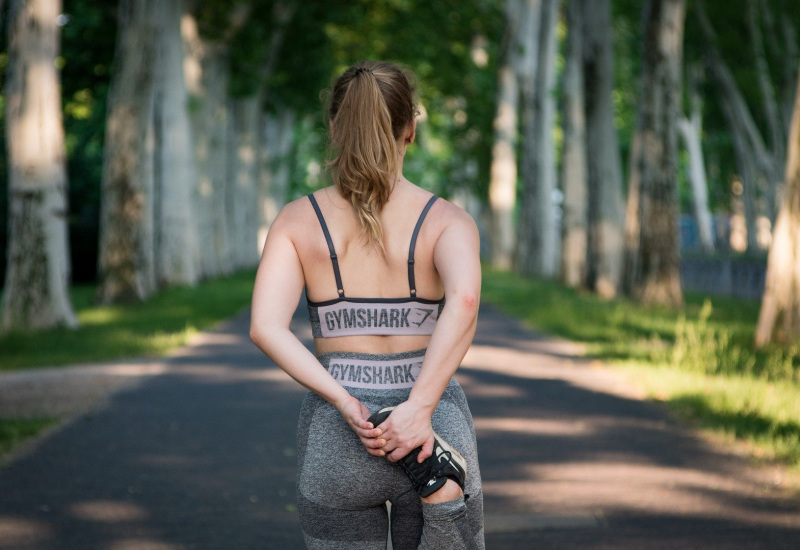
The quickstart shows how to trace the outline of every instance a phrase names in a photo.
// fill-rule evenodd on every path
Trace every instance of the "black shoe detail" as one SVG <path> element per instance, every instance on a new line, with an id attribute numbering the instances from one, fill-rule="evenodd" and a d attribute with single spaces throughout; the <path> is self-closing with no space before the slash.
<path id="1" fill-rule="evenodd" d="M 421 463 L 416 460 L 423 447 L 418 447 L 397 462 L 411 480 L 414 488 L 421 497 L 426 497 L 434 493 L 443 486 L 448 478 L 453 479 L 464 490 L 467 471 L 467 463 L 461 454 L 447 443 L 441 436 L 434 432 L 434 445 L 433 454 Z M 376 428 L 389 417 L 394 407 L 386 407 L 371 415 L 368 420 Z"/>

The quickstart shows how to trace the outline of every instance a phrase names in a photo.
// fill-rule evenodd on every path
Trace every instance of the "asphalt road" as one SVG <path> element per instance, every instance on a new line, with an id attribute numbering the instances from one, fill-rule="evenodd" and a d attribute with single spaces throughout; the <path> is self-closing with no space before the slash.
<path id="1" fill-rule="evenodd" d="M 644 401 L 619 374 L 580 358 L 577 346 L 538 335 L 493 309 L 483 307 L 475 342 L 458 374 L 471 405 L 477 429 L 485 494 L 487 549 L 759 549 L 800 548 L 800 499 L 780 488 L 779 470 L 751 467 L 744 460 L 705 441 L 672 420 L 661 407 Z M 144 550 L 159 549 L 299 549 L 304 548 L 296 513 L 294 432 L 303 390 L 260 354 L 247 337 L 248 317 L 244 313 L 170 357 L 141 384 L 113 394 L 103 406 L 74 418 L 0 470 L 0 549 Z M 299 316 L 297 329 L 309 341 L 310 333 Z"/>

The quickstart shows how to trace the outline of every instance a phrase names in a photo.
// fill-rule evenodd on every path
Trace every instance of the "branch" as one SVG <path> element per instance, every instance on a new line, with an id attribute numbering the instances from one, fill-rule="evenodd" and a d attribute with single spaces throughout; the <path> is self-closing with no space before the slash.
<path id="1" fill-rule="evenodd" d="M 772 161 L 772 157 L 767 148 L 749 109 L 729 69 L 725 63 L 719 51 L 716 34 L 708 18 L 702 0 L 694 3 L 696 16 L 707 43 L 706 55 L 707 65 L 716 79 L 721 88 L 724 100 L 729 102 L 731 107 L 731 116 L 736 116 L 741 123 L 745 139 L 749 144 L 756 158 L 756 162 L 764 174 L 772 174 L 775 168 Z"/>
<path id="2" fill-rule="evenodd" d="M 266 82 L 273 72 L 279 58 L 279 54 L 284 42 L 286 29 L 294 17 L 299 3 L 295 0 L 293 1 L 276 3 L 273 8 L 277 24 L 270 39 L 270 44 L 269 53 L 266 61 L 261 71 L 262 82 Z"/>
<path id="3" fill-rule="evenodd" d="M 756 0 L 747 0 L 747 22 L 752 39 L 752 45 L 755 61 L 757 78 L 770 138 L 771 149 L 777 158 L 783 158 L 784 138 L 781 121 L 773 87 L 766 59 L 762 35 L 758 20 L 758 11 Z"/>

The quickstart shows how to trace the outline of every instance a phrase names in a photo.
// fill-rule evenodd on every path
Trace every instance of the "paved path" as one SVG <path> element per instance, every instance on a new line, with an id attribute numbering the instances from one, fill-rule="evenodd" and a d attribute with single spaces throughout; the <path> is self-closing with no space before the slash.
<path id="1" fill-rule="evenodd" d="M 119 375 L 151 373 L 136 385 L 113 394 L 104 405 L 77 416 L 0 471 L 0 548 L 105 550 L 303 548 L 294 502 L 294 428 L 303 391 L 257 351 L 247 336 L 247 315 L 240 316 L 168 358 L 132 368 L 130 363 L 114 367 Z M 487 547 L 491 550 L 539 548 L 576 549 L 755 549 L 800 548 L 800 504 L 774 487 L 774 471 L 749 468 L 742 460 L 716 450 L 670 420 L 660 408 L 641 401 L 618 374 L 580 359 L 575 345 L 543 338 L 490 308 L 483 308 L 477 338 L 458 376 L 469 397 L 477 426 L 486 497 Z M 309 339 L 308 329 L 298 328 Z"/>

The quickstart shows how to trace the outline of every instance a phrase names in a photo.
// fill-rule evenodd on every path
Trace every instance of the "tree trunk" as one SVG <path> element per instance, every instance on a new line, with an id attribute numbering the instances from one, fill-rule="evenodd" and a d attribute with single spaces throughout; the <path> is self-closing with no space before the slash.
<path id="1" fill-rule="evenodd" d="M 536 232 L 540 237 L 538 260 L 540 266 L 539 275 L 549 278 L 556 277 L 558 270 L 560 246 L 560 233 L 554 200 L 557 183 L 557 176 L 553 132 L 555 123 L 556 105 L 554 89 L 556 73 L 556 51 L 557 45 L 556 28 L 559 10 L 559 0 L 546 0 L 542 7 L 542 21 L 540 33 L 539 58 L 534 122 L 536 126 L 537 144 L 537 186 L 539 213 L 536 219 Z"/>
<path id="2" fill-rule="evenodd" d="M 519 173 L 521 181 L 521 199 L 518 213 L 516 249 L 512 263 L 518 272 L 530 274 L 535 272 L 535 265 L 533 261 L 533 244 L 530 238 L 531 229 L 534 225 L 535 207 L 533 203 L 535 196 L 535 160 L 536 150 L 534 117 L 535 81 L 538 75 L 538 51 L 541 13 L 543 0 L 522 0 L 522 11 L 520 17 L 520 54 L 517 72 L 519 91 L 521 134 L 522 142 L 520 146 Z"/>
<path id="3" fill-rule="evenodd" d="M 198 222 L 197 227 L 200 277 L 211 278 L 231 273 L 232 268 L 231 252 L 228 246 L 225 200 L 228 154 L 227 139 L 229 112 L 228 77 L 229 71 L 227 50 L 223 44 L 207 42 L 199 34 L 195 19 L 190 16 L 183 18 L 182 31 L 186 52 L 185 71 L 188 92 L 193 107 L 190 111 L 195 167 L 194 209 Z"/>
<path id="4" fill-rule="evenodd" d="M 258 228 L 257 156 L 260 145 L 258 138 L 261 109 L 260 95 L 233 100 L 231 106 L 233 129 L 231 145 L 234 149 L 230 157 L 232 172 L 228 183 L 230 191 L 228 229 L 231 241 L 234 264 L 236 268 L 249 268 L 258 264 L 259 256 L 257 228 Z"/>
<path id="5" fill-rule="evenodd" d="M 169 0 L 157 4 L 164 30 L 159 41 L 160 50 L 157 65 L 154 117 L 154 130 L 156 139 L 155 188 L 155 230 L 156 277 L 160 285 L 194 285 L 199 277 L 199 257 L 192 198 L 194 181 L 191 131 L 188 109 L 188 97 L 184 77 L 184 58 L 181 31 L 181 20 L 186 11 L 184 0 Z"/>
<path id="6" fill-rule="evenodd" d="M 153 138 L 152 131 L 154 68 L 156 61 L 160 22 L 155 16 L 155 5 L 160 0 L 120 0 L 117 42 L 114 63 L 115 67 L 108 99 L 101 201 L 98 297 L 102 303 L 114 303 L 145 299 L 156 291 L 155 261 L 153 243 Z"/>
<path id="7" fill-rule="evenodd" d="M 783 187 L 783 173 L 780 169 L 781 163 L 785 158 L 785 137 L 780 112 L 768 67 L 758 15 L 758 8 L 755 0 L 748 0 L 747 18 L 755 60 L 756 72 L 763 108 L 763 113 L 766 123 L 772 170 L 767 175 L 770 179 L 765 182 L 765 198 L 767 205 L 767 214 L 771 221 L 775 219 L 778 207 L 777 198 Z"/>
<path id="8" fill-rule="evenodd" d="M 587 173 L 588 191 L 588 228 L 587 287 L 608 298 L 616 295 L 620 281 L 623 256 L 623 224 L 622 169 L 617 135 L 614 120 L 612 93 L 614 85 L 613 34 L 611 23 L 611 6 L 609 0 L 576 0 L 582 2 L 585 15 L 583 51 L 584 67 L 584 94 L 586 106 Z"/>
<path id="9" fill-rule="evenodd" d="M 769 253 L 765 292 L 763 298 L 755 338 L 756 346 L 763 346 L 772 341 L 784 343 L 800 341 L 800 79 L 797 86 L 795 103 L 787 149 L 788 153 L 785 172 L 786 190 L 774 230 L 772 246 Z"/>
<path id="10" fill-rule="evenodd" d="M 702 148 L 702 102 L 695 76 L 690 74 L 688 85 L 691 107 L 691 112 L 688 118 L 682 116 L 678 121 L 678 128 L 683 139 L 689 157 L 688 178 L 692 192 L 694 213 L 701 245 L 704 251 L 713 253 L 714 243 L 712 219 L 708 204 L 708 186 Z"/>
<path id="11" fill-rule="evenodd" d="M 555 107 L 552 95 L 552 89 L 555 73 L 555 27 L 558 5 L 557 0 L 542 0 L 538 18 L 541 19 L 538 32 L 533 35 L 531 41 L 537 57 L 531 83 L 523 85 L 523 152 L 521 170 L 523 187 L 518 228 L 516 268 L 523 274 L 550 277 L 555 276 L 557 264 L 558 238 L 553 201 L 553 191 L 555 187 L 555 167 L 553 154 L 552 130 Z"/>
<path id="12" fill-rule="evenodd" d="M 6 137 L 9 173 L 9 234 L 8 255 L 0 330 L 31 330 L 63 325 L 75 328 L 78 324 L 69 297 L 70 266 L 67 232 L 67 185 L 59 76 L 54 65 L 59 51 L 60 32 L 56 20 L 61 11 L 61 2 L 57 0 L 15 0 L 10 3 L 8 67 L 5 93 L 6 115 Z"/>
<path id="13" fill-rule="evenodd" d="M 774 184 L 782 179 L 780 162 L 767 147 L 750 111 L 729 69 L 720 55 L 717 45 L 716 35 L 706 14 L 702 2 L 695 2 L 693 8 L 707 43 L 706 54 L 706 65 L 717 82 L 720 93 L 723 111 L 730 127 L 745 195 L 745 205 L 751 197 L 754 203 L 759 187 L 768 204 L 775 195 Z M 749 246 L 755 246 L 756 221 L 754 212 L 748 212 L 747 216 L 754 216 L 747 220 Z M 774 205 L 767 204 L 766 215 L 774 219 Z"/>
<path id="14" fill-rule="evenodd" d="M 498 73 L 497 109 L 494 121 L 494 141 L 490 171 L 489 202 L 491 226 L 490 237 L 491 264 L 496 268 L 507 269 L 511 268 L 515 239 L 515 232 L 513 214 L 516 202 L 517 170 L 516 143 L 518 123 L 518 92 L 517 69 L 519 62 L 520 27 L 519 23 L 522 12 L 522 3 L 516 0 L 508 0 L 506 4 L 506 42 L 503 54 L 503 61 Z"/>
<path id="15" fill-rule="evenodd" d="M 797 78 L 800 71 L 798 68 L 798 63 L 800 56 L 798 52 L 798 47 L 796 27 L 792 23 L 791 19 L 787 18 L 783 18 L 781 22 L 781 28 L 785 46 L 781 54 L 784 61 L 784 75 L 785 86 L 782 94 L 782 118 L 785 124 L 785 134 L 788 135 L 790 131 L 788 127 L 789 122 L 792 118 L 792 84 Z"/>
<path id="16" fill-rule="evenodd" d="M 572 1 L 567 3 L 567 47 L 563 80 L 563 139 L 561 183 L 564 194 L 563 217 L 563 234 L 561 258 L 561 277 L 563 282 L 572 287 L 582 286 L 586 280 L 587 226 L 586 133 L 583 70 L 583 31 L 584 22 L 583 3 Z"/>
<path id="17" fill-rule="evenodd" d="M 675 306 L 682 303 L 679 266 L 677 170 L 677 122 L 680 110 L 683 26 L 685 13 L 685 0 L 649 0 L 645 7 L 643 64 L 636 135 L 638 152 L 633 162 L 637 167 L 639 181 L 638 190 L 638 237 L 631 235 L 631 242 L 636 247 L 625 251 L 631 257 L 625 262 L 630 271 L 626 276 L 628 293 L 643 303 Z"/>
<path id="18" fill-rule="evenodd" d="M 296 115 L 295 110 L 288 108 L 281 108 L 277 114 L 265 114 L 263 118 L 264 140 L 268 146 L 259 147 L 259 225 L 258 246 L 259 250 L 263 248 L 269 228 L 280 210 L 287 201 L 290 181 L 290 160 L 293 148 L 293 139 Z"/>
<path id="19" fill-rule="evenodd" d="M 778 97 L 782 135 L 789 136 L 794 98 L 795 85 L 798 73 L 798 48 L 795 28 L 790 17 L 781 17 L 780 22 L 777 26 L 771 9 L 769 0 L 760 0 L 759 4 L 765 27 L 764 37 L 769 47 L 771 58 L 780 60 L 781 84 Z"/>

